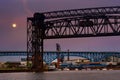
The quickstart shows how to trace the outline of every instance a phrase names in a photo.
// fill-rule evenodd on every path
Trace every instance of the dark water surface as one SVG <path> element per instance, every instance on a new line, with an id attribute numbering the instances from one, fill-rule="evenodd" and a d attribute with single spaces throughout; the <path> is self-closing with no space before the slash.
<path id="1" fill-rule="evenodd" d="M 80 71 L 56 71 L 52 72 L 36 73 L 0 73 L 0 80 L 120 80 L 120 70 L 112 70 L 104 71 L 100 70 L 102 71 L 97 70 L 87 71 L 84 70 Z"/>

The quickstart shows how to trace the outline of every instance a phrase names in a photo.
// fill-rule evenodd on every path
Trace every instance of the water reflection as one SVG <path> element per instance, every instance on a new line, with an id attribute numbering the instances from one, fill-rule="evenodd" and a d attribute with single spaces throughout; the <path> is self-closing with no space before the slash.
<path id="1" fill-rule="evenodd" d="M 95 70 L 97 71 L 60 71 L 52 72 L 36 73 L 0 73 L 0 80 L 119 80 L 119 76 L 120 72 L 119 70 L 114 71 L 110 70 L 112 71 L 99 71 Z"/>
<path id="2" fill-rule="evenodd" d="M 29 80 L 45 80 L 44 73 L 30 73 L 32 74 L 28 73 L 28 75 L 26 79 Z"/>
<path id="3" fill-rule="evenodd" d="M 0 76 L 0 80 L 45 80 L 44 77 L 44 73 L 1 73 Z"/>

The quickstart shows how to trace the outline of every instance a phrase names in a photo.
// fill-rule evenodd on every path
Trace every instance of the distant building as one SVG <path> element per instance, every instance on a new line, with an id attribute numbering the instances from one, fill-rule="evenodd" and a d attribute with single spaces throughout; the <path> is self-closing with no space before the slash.
<path id="1" fill-rule="evenodd" d="M 2 62 L 0 62 L 0 68 L 5 68 L 7 66 Z"/>
<path id="2" fill-rule="evenodd" d="M 5 65 L 10 68 L 16 68 L 20 66 L 21 65 L 20 62 L 6 62 Z"/>
<path id="3" fill-rule="evenodd" d="M 79 57 L 71 57 L 68 61 L 66 57 L 63 62 L 64 63 L 69 63 L 76 64 L 87 63 L 91 61 L 85 58 Z"/>

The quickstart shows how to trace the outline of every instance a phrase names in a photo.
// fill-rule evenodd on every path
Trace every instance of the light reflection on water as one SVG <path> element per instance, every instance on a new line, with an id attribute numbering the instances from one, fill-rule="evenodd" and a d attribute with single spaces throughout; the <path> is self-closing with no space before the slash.
<path id="1" fill-rule="evenodd" d="M 112 71 L 114 70 L 104 71 L 100 71 L 95 70 L 91 71 L 58 71 L 52 72 L 36 73 L 0 73 L 0 80 L 120 80 L 120 70 Z"/>

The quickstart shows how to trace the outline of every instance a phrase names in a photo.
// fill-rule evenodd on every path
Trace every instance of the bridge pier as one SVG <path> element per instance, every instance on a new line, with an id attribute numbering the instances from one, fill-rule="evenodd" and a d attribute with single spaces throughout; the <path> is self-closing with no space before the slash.
<path id="1" fill-rule="evenodd" d="M 27 48 L 29 49 L 27 49 L 28 53 L 32 52 L 33 53 L 32 58 L 32 70 L 36 72 L 42 72 L 43 70 L 43 50 L 44 36 L 45 33 L 43 32 L 45 31 L 44 20 L 45 16 L 43 14 L 39 13 L 35 13 L 33 18 L 28 20 L 32 21 L 31 22 L 29 26 L 28 24 L 27 33 L 27 38 L 28 36 L 27 40 L 28 38 L 27 42 L 28 40 L 27 44 Z M 30 55 L 26 56 L 29 57 L 29 56 Z"/>

